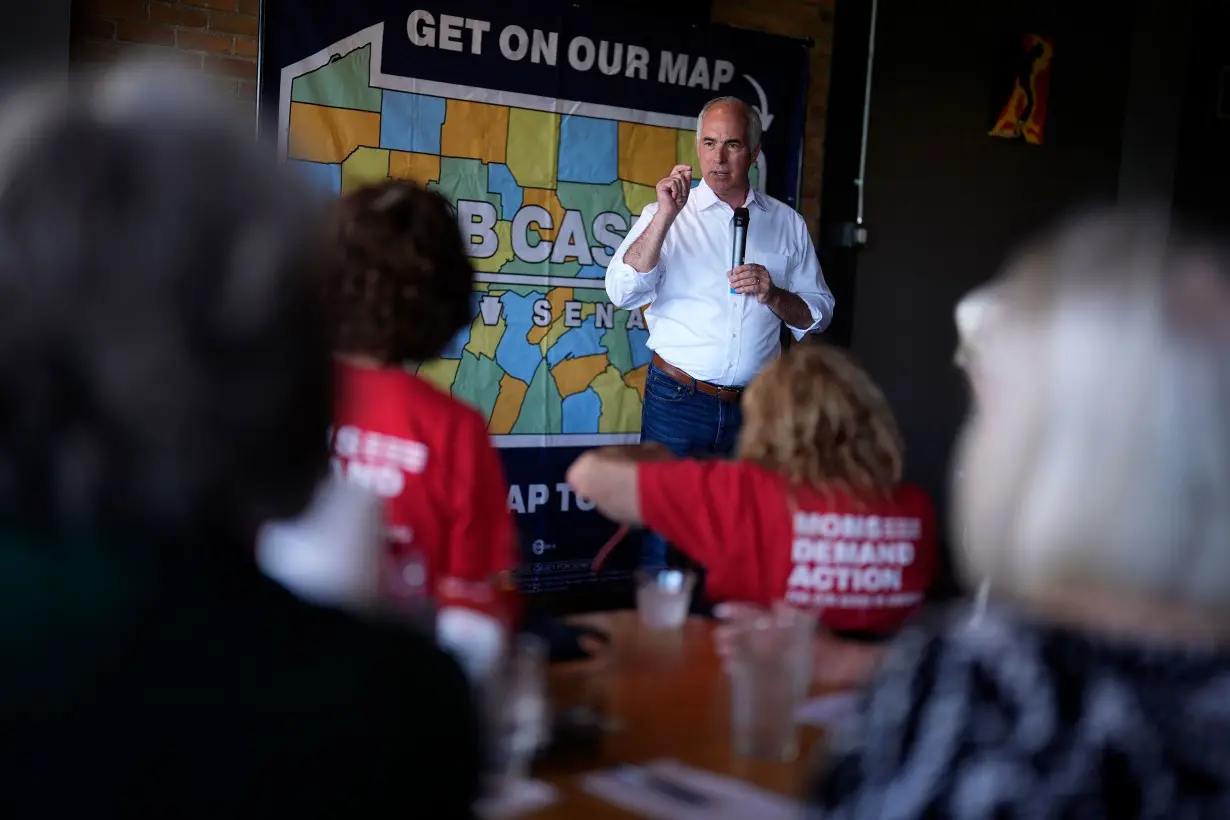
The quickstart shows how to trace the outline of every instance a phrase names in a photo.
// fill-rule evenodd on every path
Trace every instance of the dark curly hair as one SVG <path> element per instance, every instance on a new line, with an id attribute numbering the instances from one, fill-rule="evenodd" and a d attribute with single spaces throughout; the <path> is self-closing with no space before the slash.
<path id="1" fill-rule="evenodd" d="M 27 532 L 64 535 L 121 533 L 186 534 L 213 544 L 251 542 L 262 522 L 298 514 L 327 467 L 326 432 L 331 414 L 328 348 L 323 335 L 315 267 L 322 255 L 313 247 L 325 214 L 222 107 L 190 78 L 169 76 L 166 69 L 124 66 L 71 87 L 35 88 L 18 94 L 0 109 L 0 526 Z"/>
<path id="2" fill-rule="evenodd" d="M 454 335 L 471 320 L 473 272 L 454 216 L 446 199 L 409 181 L 392 180 L 348 192 L 337 205 L 335 225 L 340 259 L 326 285 L 325 299 L 335 353 L 373 357 L 386 365 L 425 360 L 439 355 Z"/>

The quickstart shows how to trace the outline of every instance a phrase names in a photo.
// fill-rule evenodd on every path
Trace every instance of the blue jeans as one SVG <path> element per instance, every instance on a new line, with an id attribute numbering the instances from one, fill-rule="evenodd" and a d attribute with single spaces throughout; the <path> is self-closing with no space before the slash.
<path id="1" fill-rule="evenodd" d="M 642 416 L 641 442 L 659 442 L 678 456 L 729 456 L 734 450 L 742 420 L 740 404 L 736 402 L 724 402 L 676 380 L 651 364 L 647 374 Z M 642 568 L 657 568 L 667 566 L 667 541 L 655 532 L 647 532 L 643 543 L 641 564 Z M 671 564 L 681 563 L 676 555 Z"/>

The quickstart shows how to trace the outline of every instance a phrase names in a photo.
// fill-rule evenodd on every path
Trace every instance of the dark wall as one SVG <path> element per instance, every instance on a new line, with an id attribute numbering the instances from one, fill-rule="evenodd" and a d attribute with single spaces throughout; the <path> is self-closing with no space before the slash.
<path id="1" fill-rule="evenodd" d="M 945 519 L 950 448 L 966 408 L 966 386 L 952 362 L 956 340 L 952 309 L 961 295 L 993 275 L 1015 244 L 1071 207 L 1116 198 L 1131 33 L 1131 5 L 1116 0 L 1045 2 L 966 0 L 881 0 L 879 4 L 866 181 L 866 222 L 870 245 L 858 255 L 852 302 L 837 307 L 852 312 L 850 346 L 883 387 L 898 416 L 907 442 L 907 477 L 931 491 Z M 1001 37 L 1011 32 L 1051 34 L 1056 39 L 1044 146 L 1031 146 L 987 136 L 991 93 Z M 871 4 L 860 0 L 837 7 L 838 50 L 844 24 Z M 858 127 L 831 114 L 830 131 Z M 825 220 L 853 216 L 825 213 Z M 826 187 L 836 179 L 826 171 Z"/>
<path id="2" fill-rule="evenodd" d="M 39 0 L 32 2 L 17 0 L 0 0 L 0 14 L 5 23 L 0 28 L 0 82 L 17 82 L 52 71 L 63 72 L 67 70 L 69 54 L 70 14 L 71 0 Z"/>
<path id="3" fill-rule="evenodd" d="M 1188 73 L 1180 130 L 1178 160 L 1174 189 L 1174 203 L 1177 215 L 1204 223 L 1210 228 L 1224 232 L 1230 229 L 1230 5 L 1221 0 L 1205 0 L 1200 4 L 1191 46 L 1191 63 Z"/>

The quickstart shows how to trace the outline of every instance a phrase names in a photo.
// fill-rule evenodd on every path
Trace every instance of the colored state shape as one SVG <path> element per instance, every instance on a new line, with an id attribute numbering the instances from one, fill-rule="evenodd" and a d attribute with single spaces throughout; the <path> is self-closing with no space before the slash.
<path id="1" fill-rule="evenodd" d="M 572 299 L 572 288 L 552 288 L 546 296 L 550 306 L 550 310 L 552 318 L 552 323 L 545 327 L 533 326 L 527 334 L 527 340 L 532 344 L 540 345 L 540 349 L 545 352 L 548 348 L 541 347 L 542 342 L 552 330 L 563 325 L 565 303 Z"/>
<path id="2" fill-rule="evenodd" d="M 625 385 L 635 389 L 638 393 L 641 400 L 644 401 L 645 385 L 647 377 L 648 365 L 643 365 L 629 372 L 623 376 L 623 381 Z"/>
<path id="3" fill-rule="evenodd" d="M 388 174 L 391 178 L 413 181 L 427 188 L 431 182 L 439 182 L 441 170 L 441 158 L 437 155 L 422 153 L 409 153 L 402 151 L 390 151 Z"/>
<path id="4" fill-rule="evenodd" d="M 676 131 L 676 164 L 688 164 L 692 167 L 693 187 L 701 180 L 701 173 L 697 151 L 696 132 L 690 129 L 681 129 Z"/>
<path id="5" fill-rule="evenodd" d="M 495 357 L 504 371 L 524 382 L 531 383 L 536 370 L 543 360 L 543 354 L 537 345 L 532 344 L 527 340 L 529 331 L 533 326 L 533 307 L 535 302 L 544 297 L 539 291 L 525 296 L 513 293 L 505 293 L 502 298 L 507 329 L 500 340 Z"/>
<path id="6" fill-rule="evenodd" d="M 618 121 L 576 116 L 563 116 L 560 122 L 560 138 L 558 168 L 558 180 L 562 182 L 595 183 L 602 184 L 616 182 L 619 175 L 618 155 L 619 145 Z"/>
<path id="7" fill-rule="evenodd" d="M 630 224 L 632 216 L 625 204 L 625 198 L 622 184 L 618 182 L 603 185 L 593 184 L 560 182 L 556 190 L 556 196 L 562 207 L 567 210 L 579 211 L 583 217 L 587 240 L 591 248 L 603 248 L 603 244 L 594 236 L 593 225 L 595 218 L 604 213 L 614 213 L 623 218 L 625 224 Z"/>
<path id="8" fill-rule="evenodd" d="M 656 191 L 654 187 L 623 181 L 622 186 L 624 197 L 624 202 L 629 213 L 634 216 L 639 217 L 645 206 L 656 202 Z"/>
<path id="9" fill-rule="evenodd" d="M 611 364 L 621 373 L 625 373 L 633 369 L 633 363 L 627 329 L 624 323 L 616 323 L 614 327 L 603 330 L 600 340 L 600 344 L 606 351 Z"/>
<path id="10" fill-rule="evenodd" d="M 554 240 L 564 217 L 564 209 L 554 189 L 528 187 L 523 190 L 523 207 L 533 205 L 541 206 L 550 214 L 552 227 L 548 228 L 535 222 L 537 232 L 542 239 Z"/>
<path id="11" fill-rule="evenodd" d="M 523 191 L 506 164 L 498 163 L 489 163 L 487 167 L 488 171 L 488 191 L 499 195 L 501 206 L 500 210 L 501 218 L 511 222 L 522 205 Z"/>
<path id="12" fill-rule="evenodd" d="M 505 221 L 498 221 L 494 227 L 498 242 L 497 250 L 492 256 L 485 258 L 471 257 L 470 261 L 475 271 L 490 273 L 498 272 L 502 267 L 514 258 L 514 253 L 511 241 L 511 222 Z"/>
<path id="13" fill-rule="evenodd" d="M 602 405 L 597 432 L 605 434 L 626 434 L 639 432 L 643 400 L 643 373 L 640 391 L 628 384 L 625 377 L 621 377 L 617 369 L 613 366 L 608 368 L 593 380 L 591 387 L 601 399 Z"/>
<path id="14" fill-rule="evenodd" d="M 480 314 L 470 325 L 470 338 L 465 346 L 466 350 L 476 355 L 481 355 L 496 360 L 498 348 L 507 328 L 503 314 L 494 325 L 486 325 Z"/>
<path id="15" fill-rule="evenodd" d="M 303 103 L 291 103 L 288 139 L 288 157 L 322 163 L 342 163 L 358 146 L 379 147 L 380 131 L 380 117 L 377 113 Z"/>
<path id="16" fill-rule="evenodd" d="M 597 434 L 599 427 L 599 419 L 602 409 L 602 400 L 593 388 L 589 387 L 582 392 L 564 398 L 562 405 L 562 433 L 567 434 Z"/>
<path id="17" fill-rule="evenodd" d="M 520 414 L 529 385 L 509 375 L 505 374 L 500 382 L 499 394 L 492 412 L 488 427 L 488 432 L 493 435 L 503 435 L 511 432 Z"/>
<path id="18" fill-rule="evenodd" d="M 387 179 L 389 175 L 389 152 L 383 149 L 364 147 L 358 147 L 342 164 L 342 193 L 346 193 L 360 187 Z"/>
<path id="19" fill-rule="evenodd" d="M 619 126 L 619 179 L 652 187 L 670 172 L 675 163 L 676 155 L 676 129 L 620 121 Z"/>
<path id="20" fill-rule="evenodd" d="M 439 155 L 441 151 L 441 130 L 446 114 L 446 99 L 385 89 L 381 109 L 381 147 L 407 152 Z"/>
<path id="21" fill-rule="evenodd" d="M 610 365 L 606 355 L 602 353 L 578 358 L 566 358 L 550 369 L 560 395 L 565 398 L 585 390 L 595 377 L 602 372 Z"/>
<path id="22" fill-rule="evenodd" d="M 452 391 L 454 397 L 467 403 L 479 411 L 486 421 L 490 418 L 499 394 L 500 383 L 505 373 L 496 362 L 484 356 L 478 357 L 466 350 L 461 357 Z"/>
<path id="23" fill-rule="evenodd" d="M 441 131 L 441 143 L 440 152 L 442 156 L 468 158 L 491 162 L 505 163 L 508 138 L 509 108 L 502 106 L 451 99 L 447 101 L 446 115 Z"/>
<path id="24" fill-rule="evenodd" d="M 527 392 L 526 405 L 512 431 L 512 435 L 553 435 L 561 432 L 562 398 L 547 364 L 544 360 L 539 363 Z"/>
<path id="25" fill-rule="evenodd" d="M 605 276 L 606 269 L 598 265 L 588 265 L 580 268 L 577 274 L 577 278 L 603 279 Z"/>
<path id="26" fill-rule="evenodd" d="M 334 195 L 340 194 L 342 187 L 342 168 L 341 164 L 312 162 L 300 160 L 288 160 L 289 166 L 315 190 Z"/>
<path id="27" fill-rule="evenodd" d="M 462 159 L 450 157 L 440 157 L 439 182 L 429 184 L 429 188 L 442 194 L 455 209 L 460 200 L 479 201 L 487 201 L 499 208 L 500 202 L 497 195 L 490 193 L 487 186 L 487 169 L 483 162 L 473 159 Z"/>
<path id="28" fill-rule="evenodd" d="M 547 352 L 547 361 L 553 367 L 567 359 L 587 357 L 607 353 L 601 342 L 602 332 L 595 327 L 593 316 L 589 316 L 579 327 L 569 328 Z"/>
<path id="29" fill-rule="evenodd" d="M 442 358 L 427 361 L 420 364 L 417 370 L 417 374 L 446 393 L 451 393 L 457 375 L 460 362 L 460 358 Z"/>
<path id="30" fill-rule="evenodd" d="M 629 327 L 627 332 L 632 360 L 634 367 L 640 367 L 648 364 L 652 357 L 652 351 L 647 346 L 649 334 L 646 329 L 635 327 Z M 626 311 L 620 311 L 622 316 L 616 315 L 616 325 L 627 327 L 629 318 Z"/>
<path id="31" fill-rule="evenodd" d="M 381 89 L 370 87 L 371 44 L 356 49 L 343 56 L 334 55 L 328 64 L 298 77 L 292 81 L 291 96 L 292 102 L 380 113 L 382 101 Z"/>
<path id="32" fill-rule="evenodd" d="M 560 128 L 560 116 L 554 113 L 520 108 L 508 108 L 506 162 L 516 181 L 524 187 L 553 188 L 556 183 L 556 173 Z"/>
<path id="33" fill-rule="evenodd" d="M 609 303 L 609 299 L 605 291 L 604 285 L 595 283 L 585 283 L 585 287 L 578 285 L 574 285 L 574 298 L 578 301 L 600 304 Z"/>

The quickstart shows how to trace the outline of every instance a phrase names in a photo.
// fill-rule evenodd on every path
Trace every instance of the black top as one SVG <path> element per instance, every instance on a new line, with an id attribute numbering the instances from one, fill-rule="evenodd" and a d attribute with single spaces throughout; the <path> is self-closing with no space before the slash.
<path id="1" fill-rule="evenodd" d="M 871 686 L 858 717 L 834 737 L 826 771 L 813 797 L 825 820 L 915 818 L 1230 818 L 1230 659 L 1226 655 L 1114 642 L 1034 622 L 993 610 L 976 620 L 965 612 L 923 622 L 901 634 Z"/>
<path id="2" fill-rule="evenodd" d="M 363 817 L 467 818 L 479 785 L 479 731 L 467 684 L 458 666 L 426 640 L 391 628 L 364 625 L 340 613 L 306 605 L 260 574 L 249 560 L 200 559 L 204 551 L 164 543 L 161 550 L 37 544 L 9 539 L 0 542 L 0 817 Z"/>

